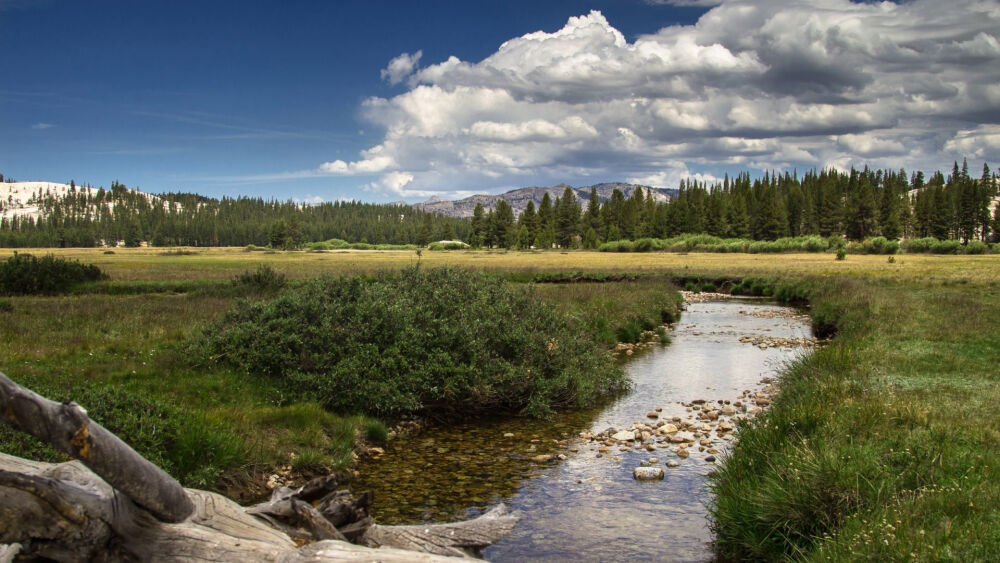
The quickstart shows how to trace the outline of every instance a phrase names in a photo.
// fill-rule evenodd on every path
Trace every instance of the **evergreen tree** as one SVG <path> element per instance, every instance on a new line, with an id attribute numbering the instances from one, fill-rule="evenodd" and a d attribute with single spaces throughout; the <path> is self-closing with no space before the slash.
<path id="1" fill-rule="evenodd" d="M 580 220 L 580 207 L 576 200 L 575 195 L 571 187 L 567 186 L 564 191 L 561 197 L 556 199 L 559 203 L 557 211 L 557 242 L 561 248 L 570 248 L 574 245 L 575 239 L 578 233 L 578 228 Z"/>

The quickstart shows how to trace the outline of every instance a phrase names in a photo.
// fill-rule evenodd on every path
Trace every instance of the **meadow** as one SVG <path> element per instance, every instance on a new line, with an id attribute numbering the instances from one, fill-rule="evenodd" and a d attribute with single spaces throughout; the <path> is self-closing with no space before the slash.
<path id="1" fill-rule="evenodd" d="M 787 367 L 772 410 L 739 428 L 740 443 L 721 464 L 712 484 L 716 496 L 712 508 L 720 557 L 736 559 L 847 559 L 994 560 L 1000 557 L 1000 410 L 1000 256 L 990 255 L 885 255 L 777 254 L 720 254 L 560 252 L 410 251 L 246 252 L 242 249 L 189 249 L 190 253 L 162 254 L 160 249 L 54 250 L 52 254 L 98 265 L 111 279 L 88 284 L 67 296 L 3 298 L 10 308 L 0 313 L 0 371 L 54 398 L 75 398 L 94 414 L 107 410 L 106 423 L 188 483 L 230 491 L 279 466 L 293 465 L 303 472 L 349 467 L 357 437 L 380 440 L 385 430 L 372 418 L 331 414 L 316 403 L 286 403 L 278 387 L 234 369 L 192 365 L 185 357 L 186 343 L 205 325 L 217 319 L 240 297 L 260 298 L 233 288 L 232 277 L 266 264 L 292 281 L 324 275 L 364 274 L 415 267 L 457 266 L 497 273 L 512 281 L 621 280 L 614 283 L 537 284 L 537 295 L 558 308 L 591 319 L 588 330 L 617 338 L 630 332 L 620 328 L 670 302 L 673 284 L 707 281 L 722 287 L 752 277 L 750 285 L 779 298 L 807 300 L 814 323 L 835 338 L 816 353 Z M 0 439 L 4 451 L 46 456 L 44 449 L 3 429 Z"/>

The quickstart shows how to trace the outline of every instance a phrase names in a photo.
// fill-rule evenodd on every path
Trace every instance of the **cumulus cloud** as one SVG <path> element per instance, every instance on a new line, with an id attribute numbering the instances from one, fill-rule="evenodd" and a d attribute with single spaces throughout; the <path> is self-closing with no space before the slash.
<path id="1" fill-rule="evenodd" d="M 386 68 L 381 70 L 381 78 L 388 81 L 391 85 L 395 85 L 401 82 L 415 71 L 423 52 L 419 50 L 413 54 L 403 53 L 391 60 Z"/>
<path id="2" fill-rule="evenodd" d="M 960 155 L 995 161 L 1000 159 L 1000 5 L 993 0 L 914 0 L 904 3 L 839 0 L 730 0 L 719 2 L 672 0 L 671 4 L 714 6 L 693 25 L 673 25 L 630 41 L 599 12 L 570 17 L 560 30 L 530 32 L 502 43 L 493 54 L 478 62 L 453 57 L 418 69 L 422 52 L 395 57 L 381 75 L 392 84 L 407 83 L 406 91 L 392 97 L 374 97 L 363 102 L 362 115 L 385 131 L 381 142 L 352 162 L 337 160 L 319 165 L 322 174 L 379 175 L 367 188 L 404 196 L 460 189 L 502 187 L 549 182 L 630 179 L 660 186 L 726 169 L 841 166 L 868 163 L 877 166 L 938 169 Z"/>

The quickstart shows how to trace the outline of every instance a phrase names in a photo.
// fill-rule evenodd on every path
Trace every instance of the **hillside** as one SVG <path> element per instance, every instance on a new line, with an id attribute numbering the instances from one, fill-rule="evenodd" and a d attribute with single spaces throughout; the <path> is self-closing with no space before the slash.
<path id="1" fill-rule="evenodd" d="M 42 181 L 27 181 L 25 182 L 0 182 L 0 219 L 25 218 L 35 219 L 45 216 L 53 210 L 56 203 L 66 201 L 67 196 L 74 195 L 76 200 L 82 203 L 88 213 L 94 216 L 99 216 L 102 207 L 113 215 L 114 209 L 114 199 L 110 191 L 105 189 Z M 166 202 L 159 196 L 119 186 L 113 190 L 121 190 L 133 196 L 145 199 L 151 207 L 156 204 L 166 206 Z"/>
<path id="2" fill-rule="evenodd" d="M 458 218 L 472 217 L 476 204 L 482 204 L 487 212 L 496 205 L 497 200 L 502 198 L 511 205 L 516 215 L 524 211 L 529 201 L 533 201 L 537 208 L 547 192 L 552 200 L 561 196 L 567 186 L 565 183 L 550 187 L 527 187 L 513 190 L 500 194 L 479 194 L 453 201 L 438 197 L 433 197 L 425 202 L 413 204 L 414 208 Z M 654 188 L 632 184 L 617 183 L 604 183 L 572 189 L 578 200 L 585 206 L 590 197 L 591 188 L 596 188 L 601 203 L 609 199 L 615 189 L 621 190 L 627 199 L 631 197 L 637 188 L 642 187 L 656 202 L 665 202 L 677 196 L 678 190 L 672 189 Z"/>

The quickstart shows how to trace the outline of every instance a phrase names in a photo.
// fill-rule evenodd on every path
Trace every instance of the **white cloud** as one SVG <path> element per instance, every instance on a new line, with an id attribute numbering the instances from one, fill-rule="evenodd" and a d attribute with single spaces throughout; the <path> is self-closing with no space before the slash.
<path id="1" fill-rule="evenodd" d="M 362 153 L 357 161 L 336 160 L 319 165 L 320 173 L 347 175 L 381 175 L 367 187 L 388 193 L 415 194 L 517 185 L 629 178 L 659 185 L 694 176 L 689 169 L 808 167 L 845 164 L 935 169 L 964 154 L 977 159 L 1000 160 L 997 125 L 988 124 L 1000 117 L 1000 5 L 993 0 L 920 1 L 871 3 L 846 0 L 775 0 L 707 2 L 683 0 L 671 4 L 713 6 L 693 25 L 674 25 L 630 41 L 598 11 L 570 18 L 560 30 L 532 32 L 506 41 L 479 63 L 453 57 L 418 69 L 422 52 L 397 56 L 382 73 L 391 84 L 406 82 L 407 90 L 392 97 L 367 99 L 361 108 L 365 117 L 385 130 L 381 143 Z"/>
<path id="2" fill-rule="evenodd" d="M 391 60 L 386 68 L 381 70 L 381 78 L 388 81 L 391 85 L 395 85 L 401 82 L 415 71 L 423 52 L 419 50 L 413 54 L 403 53 Z"/>
<path id="3" fill-rule="evenodd" d="M 945 144 L 945 150 L 953 153 L 956 158 L 964 156 L 980 159 L 991 158 L 995 159 L 1000 152 L 1000 125 L 989 124 L 979 126 L 974 129 L 958 131 L 953 138 L 949 139 Z"/>
<path id="4" fill-rule="evenodd" d="M 55 125 L 48 123 L 42 122 L 38 122 L 40 123 L 33 124 L 30 129 L 38 130 L 42 130 L 49 129 L 55 127 Z"/>

